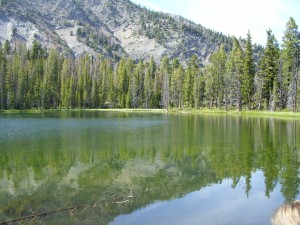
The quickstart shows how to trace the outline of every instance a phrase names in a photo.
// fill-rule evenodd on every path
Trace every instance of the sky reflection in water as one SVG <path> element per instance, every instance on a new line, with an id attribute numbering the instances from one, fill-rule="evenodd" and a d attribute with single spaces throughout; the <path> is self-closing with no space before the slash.
<path id="1" fill-rule="evenodd" d="M 169 201 L 160 202 L 160 201 L 138 210 L 128 215 L 122 215 L 116 218 L 110 225 L 124 225 L 128 224 L 133 225 L 165 225 L 167 224 L 178 225 L 186 224 L 193 225 L 201 224 L 210 225 L 266 225 L 271 224 L 270 217 L 275 209 L 285 201 L 280 192 L 280 184 L 273 191 L 270 198 L 265 197 L 265 188 L 263 172 L 259 171 L 252 174 L 251 184 L 252 188 L 248 197 L 245 191 L 245 179 L 241 179 L 238 185 L 232 189 L 232 180 L 228 179 L 224 180 L 221 184 L 206 187 L 200 190 L 188 194 L 182 198 Z"/>

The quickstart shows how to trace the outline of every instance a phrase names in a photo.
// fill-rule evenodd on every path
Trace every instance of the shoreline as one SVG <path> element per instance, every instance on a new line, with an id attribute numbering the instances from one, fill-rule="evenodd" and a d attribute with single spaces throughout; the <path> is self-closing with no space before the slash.
<path id="1" fill-rule="evenodd" d="M 300 112 L 295 112 L 297 113 L 292 112 L 278 111 L 252 111 L 244 110 L 240 112 L 233 110 L 228 110 L 228 111 L 216 109 L 195 109 L 191 108 L 181 109 L 173 108 L 168 110 L 166 109 L 145 109 L 141 108 L 137 109 L 127 109 L 115 108 L 113 109 L 40 109 L 18 110 L 0 110 L 0 114 L 7 114 L 30 113 L 36 113 L 59 112 L 65 112 L 88 111 L 93 112 L 91 111 L 108 112 L 128 112 L 128 113 L 132 112 L 151 113 L 172 114 L 176 114 L 203 115 L 225 115 L 236 116 L 249 117 L 247 116 L 256 117 L 262 117 L 283 118 L 300 119 Z"/>

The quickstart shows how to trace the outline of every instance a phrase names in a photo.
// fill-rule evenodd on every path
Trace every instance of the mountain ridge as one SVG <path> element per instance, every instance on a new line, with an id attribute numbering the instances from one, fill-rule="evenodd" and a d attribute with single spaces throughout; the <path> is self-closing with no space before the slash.
<path id="1" fill-rule="evenodd" d="M 182 63 L 186 63 L 192 55 L 196 55 L 203 65 L 207 64 L 210 55 L 218 49 L 221 44 L 225 45 L 225 49 L 230 50 L 232 46 L 232 41 L 230 37 L 206 28 L 180 16 L 159 12 L 152 11 L 137 5 L 128 0 L 84 0 L 80 1 L 76 0 L 22 0 L 24 1 L 16 0 L 12 1 L 2 0 L 0 9 L 1 13 L 0 20 L 0 40 L 2 43 L 7 39 L 12 42 L 19 42 L 26 43 L 29 47 L 35 39 L 40 42 L 46 47 L 55 46 L 67 53 L 76 56 L 86 53 L 91 54 L 102 54 L 107 57 L 114 59 L 118 59 L 124 57 L 129 57 L 135 60 L 148 60 L 152 55 L 157 63 L 165 55 L 170 58 L 178 58 Z"/>

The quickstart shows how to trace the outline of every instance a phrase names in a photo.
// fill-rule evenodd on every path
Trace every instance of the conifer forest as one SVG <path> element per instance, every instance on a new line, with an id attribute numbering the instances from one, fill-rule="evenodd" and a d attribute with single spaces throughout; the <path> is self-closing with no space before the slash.
<path id="1" fill-rule="evenodd" d="M 63 54 L 56 48 L 46 49 L 36 40 L 30 49 L 24 45 L 6 42 L 0 45 L 0 109 L 40 109 L 107 108 L 197 108 L 215 108 L 223 110 L 243 110 L 300 111 L 300 96 L 299 73 L 300 38 L 298 28 L 293 18 L 289 18 L 280 46 L 271 29 L 266 32 L 267 41 L 260 55 L 254 55 L 250 31 L 244 44 L 232 36 L 232 48 L 228 50 L 221 44 L 217 52 L 212 53 L 209 61 L 204 68 L 195 55 L 191 57 L 187 65 L 182 63 L 177 58 L 170 59 L 164 55 L 159 63 L 152 58 L 147 61 L 134 61 L 128 58 L 113 61 L 101 55 L 85 55 L 75 58 Z"/>

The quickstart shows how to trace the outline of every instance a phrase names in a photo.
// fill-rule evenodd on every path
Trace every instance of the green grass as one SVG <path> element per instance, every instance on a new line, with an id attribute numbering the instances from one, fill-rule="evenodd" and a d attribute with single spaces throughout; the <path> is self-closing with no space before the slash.
<path id="1" fill-rule="evenodd" d="M 210 114 L 229 115 L 247 116 L 260 117 L 285 118 L 300 119 L 300 112 L 294 113 L 295 112 L 279 111 L 274 112 L 272 111 L 252 111 L 244 110 L 240 112 L 236 110 L 228 110 L 212 109 L 205 108 L 203 109 L 195 109 L 191 108 L 189 109 L 172 109 L 168 112 L 173 113 L 179 113 L 188 114 L 186 113 L 193 114 Z"/>
<path id="2" fill-rule="evenodd" d="M 48 111 L 48 110 L 32 109 L 28 110 L 0 110 L 0 113 L 3 114 L 11 114 L 26 113 L 39 113 Z"/>
<path id="3" fill-rule="evenodd" d="M 144 108 L 134 109 L 117 108 L 113 109 L 84 109 L 82 110 L 93 111 L 102 111 L 106 112 L 104 111 L 115 112 L 145 112 L 162 113 L 167 113 L 167 110 L 165 109 L 142 109 Z"/>
<path id="4" fill-rule="evenodd" d="M 172 108 L 168 110 L 164 109 L 50 109 L 44 110 L 46 109 L 20 110 L 0 110 L 0 114 L 7 114 L 30 113 L 43 113 L 48 112 L 71 111 L 86 111 L 119 112 L 137 112 L 158 113 L 181 114 L 195 114 L 193 115 L 200 114 L 207 115 L 211 114 L 218 115 L 230 115 L 245 116 L 262 117 L 283 118 L 300 119 L 300 112 L 295 113 L 293 112 L 283 111 L 279 112 L 279 111 L 274 112 L 270 111 L 251 111 L 243 110 L 241 113 L 236 110 L 228 110 L 228 111 L 217 109 L 210 109 L 206 108 L 200 109 L 188 108 L 180 109 L 176 108 Z"/>
<path id="5" fill-rule="evenodd" d="M 265 111 L 244 111 L 240 114 L 247 116 L 253 116 L 270 117 L 276 117 L 287 118 L 300 119 L 300 112 L 295 113 L 293 112 L 289 112 L 281 111 L 283 112 L 275 111 L 277 112 Z"/>

